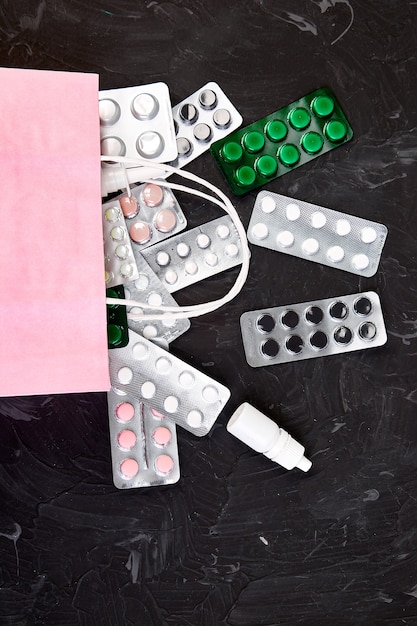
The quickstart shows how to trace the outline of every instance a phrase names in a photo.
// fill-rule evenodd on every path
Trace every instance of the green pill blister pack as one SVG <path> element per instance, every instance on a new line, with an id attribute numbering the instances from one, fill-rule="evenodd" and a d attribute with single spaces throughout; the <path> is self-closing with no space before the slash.
<path id="1" fill-rule="evenodd" d="M 316 90 L 302 98 L 212 144 L 211 152 L 235 195 L 241 195 L 261 186 L 278 177 L 350 140 L 353 135 L 353 131 L 332 91 L 325 87 Z"/>

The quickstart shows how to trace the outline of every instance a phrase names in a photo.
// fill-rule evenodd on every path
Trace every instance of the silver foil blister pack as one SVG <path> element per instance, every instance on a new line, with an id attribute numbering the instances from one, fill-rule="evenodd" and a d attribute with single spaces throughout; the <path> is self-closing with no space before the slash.
<path id="1" fill-rule="evenodd" d="M 138 273 L 137 279 L 124 285 L 126 299 L 134 300 L 145 303 L 152 306 L 152 309 L 145 309 L 153 313 L 160 312 L 160 306 L 178 306 L 177 302 L 146 261 L 141 252 L 134 250 Z M 128 327 L 150 340 L 161 339 L 170 343 L 190 328 L 190 320 L 186 318 L 176 318 L 137 320 L 128 317 Z M 127 307 L 127 313 L 139 313 L 145 311 L 139 306 Z"/>
<path id="2" fill-rule="evenodd" d="M 375 292 L 369 291 L 361 293 L 283 306 L 261 309 L 244 313 L 240 319 L 241 330 L 246 359 L 249 365 L 256 367 L 296 361 L 381 346 L 387 342 L 387 336 L 379 298 Z"/>
<path id="3" fill-rule="evenodd" d="M 107 203 L 110 206 L 120 206 L 133 247 L 141 250 L 167 238 L 183 230 L 187 224 L 185 216 L 176 198 L 171 190 L 156 183 L 147 183 L 132 187 L 130 196 L 123 194 Z"/>
<path id="4" fill-rule="evenodd" d="M 248 239 L 252 244 L 309 260 L 367 277 L 372 276 L 376 273 L 387 234 L 387 229 L 385 225 L 330 209 L 267 191 L 261 191 L 257 196 L 248 228 Z"/>
<path id="5" fill-rule="evenodd" d="M 176 135 L 178 157 L 171 165 L 181 168 L 209 149 L 212 143 L 226 136 L 242 124 L 243 118 L 217 83 L 209 82 L 175 106 L 172 110 Z"/>
<path id="6" fill-rule="evenodd" d="M 113 481 L 117 488 L 124 489 L 163 485 L 176 483 L 179 479 L 180 475 L 176 428 L 174 423 L 163 415 L 130 395 L 121 396 L 112 390 L 107 393 Z"/>
<path id="7" fill-rule="evenodd" d="M 152 84 L 99 91 L 99 110 L 100 122 L 101 154 L 105 156 L 123 156 L 150 160 L 154 162 L 163 163 L 174 160 L 177 155 L 177 151 L 171 103 L 168 87 L 165 83 L 158 82 Z"/>
<path id="8" fill-rule="evenodd" d="M 208 433 L 231 395 L 229 389 L 152 342 L 129 329 L 129 342 L 127 346 L 109 351 L 110 376 L 112 388 L 118 395 L 130 394 L 171 419 L 178 425 L 198 436 L 202 436 Z"/>
<path id="9" fill-rule="evenodd" d="M 171 293 L 226 270 L 242 263 L 242 252 L 240 239 L 236 227 L 228 214 L 193 229 L 188 230 L 143 251 L 144 257 L 161 281 Z"/>
<path id="10" fill-rule="evenodd" d="M 103 232 L 105 276 L 105 281 L 106 287 L 111 287 L 125 283 L 138 278 L 138 272 L 134 255 L 124 218 L 120 205 L 117 200 L 102 204 L 103 226 Z"/>

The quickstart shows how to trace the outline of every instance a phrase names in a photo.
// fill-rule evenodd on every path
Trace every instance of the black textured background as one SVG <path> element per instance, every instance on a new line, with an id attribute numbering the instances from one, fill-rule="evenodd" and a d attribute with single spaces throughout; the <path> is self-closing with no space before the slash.
<path id="1" fill-rule="evenodd" d="M 221 0 L 193 1 L 1 0 L 0 5 L 0 66 L 98 72 L 102 89 L 162 81 L 169 85 L 173 105 L 210 80 L 218 81 L 248 124 L 325 84 L 335 91 L 355 132 L 353 141 L 268 184 L 271 190 L 387 224 L 389 232 L 378 273 L 369 279 L 253 247 L 250 274 L 242 293 L 224 309 L 193 321 L 191 330 L 170 346 L 173 353 L 230 387 L 233 396 L 208 437 L 198 439 L 178 428 L 182 478 L 176 486 L 119 492 L 112 484 L 105 394 L 0 399 L 0 626 L 165 626 L 417 625 L 417 383 L 416 236 L 417 125 L 416 50 L 417 3 L 404 0 Z M 347 294 L 374 288 L 380 294 L 389 340 L 383 348 L 252 370 L 245 362 L 238 319 L 245 310 Z M 243 401 L 249 401 L 278 422 L 305 445 L 314 468 L 307 474 L 286 471 L 253 452 L 227 433 L 225 425 L 232 411 Z M 233 284 L 234 270 L 177 295 L 182 303 L 220 297 Z M 215 208 L 178 193 L 191 227 L 221 214 Z M 189 166 L 231 195 L 209 153 Z M 247 226 L 256 192 L 233 201 Z"/>

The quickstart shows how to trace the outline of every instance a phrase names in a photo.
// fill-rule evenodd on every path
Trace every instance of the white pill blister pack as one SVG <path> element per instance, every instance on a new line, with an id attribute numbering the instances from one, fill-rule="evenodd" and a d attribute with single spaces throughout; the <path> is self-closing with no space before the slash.
<path id="1" fill-rule="evenodd" d="M 172 111 L 176 136 L 178 158 L 170 164 L 180 168 L 196 158 L 209 149 L 212 143 L 228 135 L 242 124 L 243 118 L 216 82 L 209 82 L 201 88 L 175 106 Z"/>
<path id="2" fill-rule="evenodd" d="M 129 394 L 148 404 L 154 409 L 173 420 L 176 424 L 198 436 L 207 435 L 230 396 L 229 389 L 173 355 L 168 353 L 162 348 L 129 329 L 129 342 L 126 347 L 109 350 L 110 376 L 112 389 L 120 395 Z"/>
<path id="3" fill-rule="evenodd" d="M 249 365 L 256 367 L 290 362 L 381 346 L 387 342 L 387 336 L 378 295 L 373 291 L 315 301 L 257 310 L 244 313 L 240 319 L 241 330 L 246 359 Z"/>
<path id="4" fill-rule="evenodd" d="M 171 103 L 168 86 L 164 83 L 160 82 L 145 85 L 99 91 L 99 110 L 100 122 L 101 154 L 105 156 L 123 156 L 144 159 L 160 163 L 164 163 L 174 160 L 177 155 L 177 151 Z"/>
<path id="5" fill-rule="evenodd" d="M 124 285 L 125 295 L 126 299 L 134 300 L 148 304 L 152 306 L 151 312 L 158 312 L 160 306 L 178 306 L 176 301 L 148 264 L 140 252 L 136 250 L 134 252 L 138 271 L 138 275 L 137 279 Z M 157 319 L 137 320 L 128 317 L 128 327 L 150 340 L 161 339 L 169 343 L 176 339 L 190 328 L 190 320 L 186 318 L 182 318 L 176 319 L 168 318 L 161 320 Z M 127 307 L 127 313 L 140 313 L 144 311 L 139 306 Z M 150 310 L 146 308 L 146 313 Z"/>
<path id="6" fill-rule="evenodd" d="M 129 235 L 133 247 L 141 250 L 167 238 L 183 230 L 187 224 L 185 216 L 171 189 L 162 187 L 155 182 L 138 185 L 131 188 L 131 196 L 123 194 L 105 204 L 121 208 Z"/>
<path id="7" fill-rule="evenodd" d="M 176 428 L 175 423 L 163 415 L 130 395 L 120 396 L 112 390 L 107 393 L 113 481 L 117 488 L 124 489 L 163 485 L 176 483 L 179 479 L 180 473 Z"/>
<path id="8" fill-rule="evenodd" d="M 271 192 L 261 191 L 257 196 L 248 228 L 248 240 L 253 244 L 266 248 L 313 261 L 366 277 L 372 276 L 376 273 L 387 234 L 387 229 L 385 225 Z"/>
<path id="9" fill-rule="evenodd" d="M 236 228 L 230 216 L 226 215 L 192 229 L 188 230 L 143 251 L 144 257 L 161 281 L 171 293 L 226 270 L 242 263 L 242 252 L 240 239 Z"/>
<path id="10" fill-rule="evenodd" d="M 120 285 L 138 278 L 138 272 L 132 247 L 121 208 L 117 200 L 102 204 L 103 224 L 103 232 L 105 276 L 105 280 L 106 288 Z"/>

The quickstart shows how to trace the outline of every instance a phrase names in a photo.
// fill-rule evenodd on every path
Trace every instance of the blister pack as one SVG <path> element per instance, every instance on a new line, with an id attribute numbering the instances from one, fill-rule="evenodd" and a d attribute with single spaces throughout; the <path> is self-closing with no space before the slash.
<path id="1" fill-rule="evenodd" d="M 175 106 L 172 111 L 176 136 L 176 141 L 178 157 L 170 164 L 180 168 L 196 158 L 209 149 L 210 145 L 215 141 L 221 139 L 240 126 L 243 118 L 216 82 L 210 82 Z"/>
<path id="2" fill-rule="evenodd" d="M 148 249 L 144 250 L 143 255 L 161 281 L 171 293 L 240 264 L 242 260 L 241 242 L 235 226 L 230 216 L 226 215 L 192 229 L 188 230 Z"/>
<path id="3" fill-rule="evenodd" d="M 202 436 L 208 433 L 230 396 L 229 389 L 173 355 L 168 353 L 162 348 L 129 329 L 129 342 L 126 347 L 109 351 L 110 378 L 113 390 L 120 395 L 129 394 L 148 404 L 154 409 L 169 417 L 178 425 L 198 436 Z"/>
<path id="4" fill-rule="evenodd" d="M 126 308 L 125 306 L 116 304 L 107 304 L 107 325 L 108 349 L 113 349 L 119 347 L 123 347 L 127 345 L 129 339 L 128 334 L 128 328 Z M 120 285 L 106 290 L 106 297 L 121 299 L 125 298 L 125 289 Z"/>
<path id="5" fill-rule="evenodd" d="M 335 96 L 329 88 L 320 88 L 271 114 L 235 132 L 225 139 L 214 142 L 211 147 L 211 153 L 234 193 L 240 195 L 260 186 L 327 152 L 352 139 L 353 132 Z"/>
<path id="6" fill-rule="evenodd" d="M 174 160 L 177 155 L 177 151 L 169 90 L 165 83 L 159 82 L 145 85 L 99 91 L 99 110 L 100 122 L 101 154 L 105 156 L 122 156 L 145 159 L 159 163 L 163 163 Z"/>
<path id="7" fill-rule="evenodd" d="M 162 187 L 156 183 L 142 184 L 131 188 L 131 196 L 123 194 L 107 204 L 112 206 L 116 205 L 121 208 L 133 247 L 141 250 L 179 232 L 185 228 L 187 224 L 185 216 L 172 191 L 168 188 Z"/>
<path id="8" fill-rule="evenodd" d="M 119 202 L 116 200 L 107 202 L 102 205 L 103 217 L 103 232 L 105 271 L 105 281 L 106 287 L 111 287 L 125 283 L 138 277 L 138 273 L 130 239 L 128 233 L 125 221 Z"/>
<path id="9" fill-rule="evenodd" d="M 261 191 L 257 196 L 248 228 L 248 241 L 259 246 L 316 262 L 367 277 L 376 273 L 387 234 L 387 228 L 382 224 L 271 192 Z"/>
<path id="10" fill-rule="evenodd" d="M 245 312 L 240 319 L 241 331 L 246 358 L 249 365 L 256 367 L 291 362 L 380 346 L 386 343 L 387 336 L 378 295 L 373 291 L 315 301 Z"/>
<path id="11" fill-rule="evenodd" d="M 175 424 L 160 413 L 130 395 L 121 396 L 112 390 L 107 393 L 113 478 L 115 486 L 120 489 L 134 488 L 163 485 L 176 483 L 180 476 L 176 429 Z"/>
<path id="12" fill-rule="evenodd" d="M 138 278 L 124 286 L 127 299 L 136 300 L 140 302 L 144 302 L 155 307 L 151 312 L 158 312 L 160 306 L 178 306 L 176 301 L 146 261 L 141 252 L 134 250 L 138 271 Z M 152 319 L 136 321 L 129 317 L 128 324 L 129 328 L 149 339 L 153 340 L 157 338 L 162 339 L 170 343 L 190 328 L 190 320 L 186 318 L 172 319 L 174 318 L 158 319 Z M 128 308 L 128 312 L 135 313 L 139 313 L 143 310 L 136 306 Z"/>

